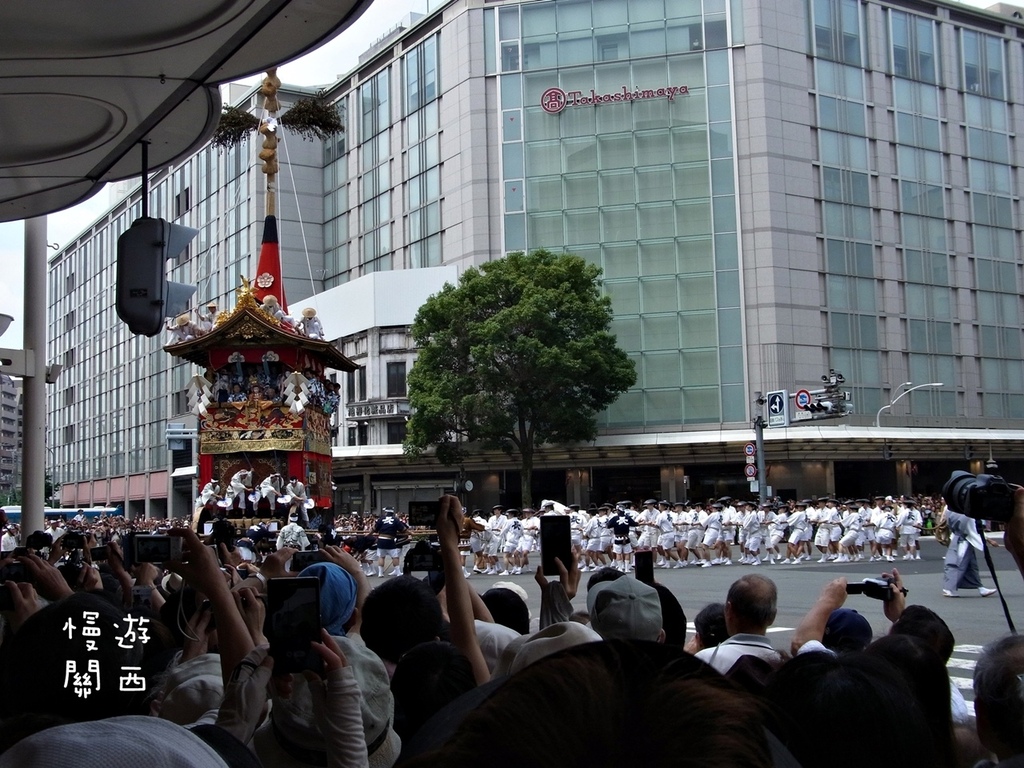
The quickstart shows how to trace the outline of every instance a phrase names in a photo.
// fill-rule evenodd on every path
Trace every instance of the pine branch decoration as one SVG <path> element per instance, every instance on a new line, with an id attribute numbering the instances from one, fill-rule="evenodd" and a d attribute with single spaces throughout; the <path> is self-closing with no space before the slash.
<path id="1" fill-rule="evenodd" d="M 229 106 L 224 108 L 216 130 L 211 141 L 214 146 L 225 149 L 232 148 L 240 144 L 248 138 L 259 126 L 259 119 L 245 110 L 233 106 Z"/>
<path id="2" fill-rule="evenodd" d="M 280 119 L 280 124 L 297 134 L 305 140 L 312 141 L 316 139 L 325 140 L 344 131 L 344 127 L 336 105 L 328 102 L 319 94 L 315 97 L 299 99 Z"/>

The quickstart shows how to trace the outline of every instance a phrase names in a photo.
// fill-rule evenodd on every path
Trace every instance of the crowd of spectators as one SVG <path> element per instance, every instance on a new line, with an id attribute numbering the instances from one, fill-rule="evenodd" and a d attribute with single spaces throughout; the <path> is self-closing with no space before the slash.
<path id="1" fill-rule="evenodd" d="M 352 546 L 331 527 L 302 564 L 296 547 L 269 548 L 258 564 L 243 559 L 243 543 L 204 537 L 180 521 L 53 521 L 46 538 L 28 539 L 0 561 L 0 687 L 0 768 L 73 762 L 79 765 L 226 766 L 438 766 L 622 765 L 779 766 L 1024 766 L 1024 640 L 1015 635 L 993 639 L 976 664 L 973 719 L 945 669 L 956 640 L 950 627 L 932 609 L 908 603 L 903 578 L 894 566 L 881 575 L 888 632 L 875 639 L 869 621 L 846 606 L 847 579 L 828 580 L 800 623 L 788 648 L 774 647 L 768 633 L 777 613 L 778 585 L 755 569 L 741 573 L 720 601 L 697 612 L 691 634 L 681 600 L 662 584 L 646 584 L 616 568 L 597 568 L 584 583 L 576 554 L 550 579 L 537 570 L 540 612 L 534 631 L 520 584 L 504 584 L 479 595 L 466 577 L 463 540 L 469 529 L 458 498 L 444 496 L 436 521 L 436 565 L 424 579 L 405 572 L 372 585 Z M 1005 545 L 1024 575 L 1024 488 L 1005 532 Z M 297 648 L 281 640 L 308 628 L 297 589 L 315 583 L 315 638 Z M 167 550 L 162 558 L 142 558 L 140 541 Z M 295 585 L 283 603 L 272 597 Z"/>

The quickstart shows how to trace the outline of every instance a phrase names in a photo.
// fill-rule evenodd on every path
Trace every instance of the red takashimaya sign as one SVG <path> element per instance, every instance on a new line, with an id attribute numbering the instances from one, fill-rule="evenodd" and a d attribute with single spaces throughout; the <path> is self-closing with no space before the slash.
<path id="1" fill-rule="evenodd" d="M 627 102 L 660 98 L 667 98 L 670 102 L 677 96 L 689 95 L 689 87 L 685 86 L 671 86 L 654 89 L 635 88 L 631 90 L 626 86 L 622 86 L 621 90 L 609 93 L 599 94 L 592 88 L 587 95 L 578 90 L 567 92 L 557 87 L 548 88 L 541 96 L 540 103 L 543 109 L 550 114 L 556 114 L 568 107 L 591 106 L 619 102 Z"/>

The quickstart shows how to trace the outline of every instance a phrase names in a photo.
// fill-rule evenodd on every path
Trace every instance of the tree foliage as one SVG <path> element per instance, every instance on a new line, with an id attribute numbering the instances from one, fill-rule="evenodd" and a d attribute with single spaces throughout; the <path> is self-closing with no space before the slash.
<path id="1" fill-rule="evenodd" d="M 538 444 L 586 441 L 596 437 L 596 415 L 636 382 L 635 363 L 620 349 L 609 330 L 612 317 L 610 298 L 600 295 L 600 269 L 577 256 L 539 250 L 526 254 L 519 252 L 464 272 L 457 287 L 449 284 L 420 308 L 411 330 L 420 352 L 408 380 L 412 410 L 404 448 L 414 455 L 434 444 L 440 461 L 449 464 L 458 462 L 465 441 L 520 454 L 524 504 L 529 504 L 534 449 Z"/>

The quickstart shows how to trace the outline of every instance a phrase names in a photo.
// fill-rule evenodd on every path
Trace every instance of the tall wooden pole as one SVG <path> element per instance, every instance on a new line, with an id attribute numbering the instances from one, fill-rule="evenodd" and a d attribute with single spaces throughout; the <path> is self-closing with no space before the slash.
<path id="1" fill-rule="evenodd" d="M 277 120 L 276 116 L 280 109 L 280 105 L 277 96 L 281 81 L 277 76 L 277 71 L 276 67 L 267 70 L 266 75 L 262 82 L 260 93 L 264 96 L 264 108 L 269 115 L 268 119 L 262 121 L 259 128 L 259 132 L 264 138 L 261 151 L 258 155 L 263 162 L 262 170 L 267 179 L 266 194 L 266 206 L 265 215 L 270 216 L 276 215 L 276 178 L 279 168 L 277 153 L 278 139 L 276 133 L 277 127 Z"/>

